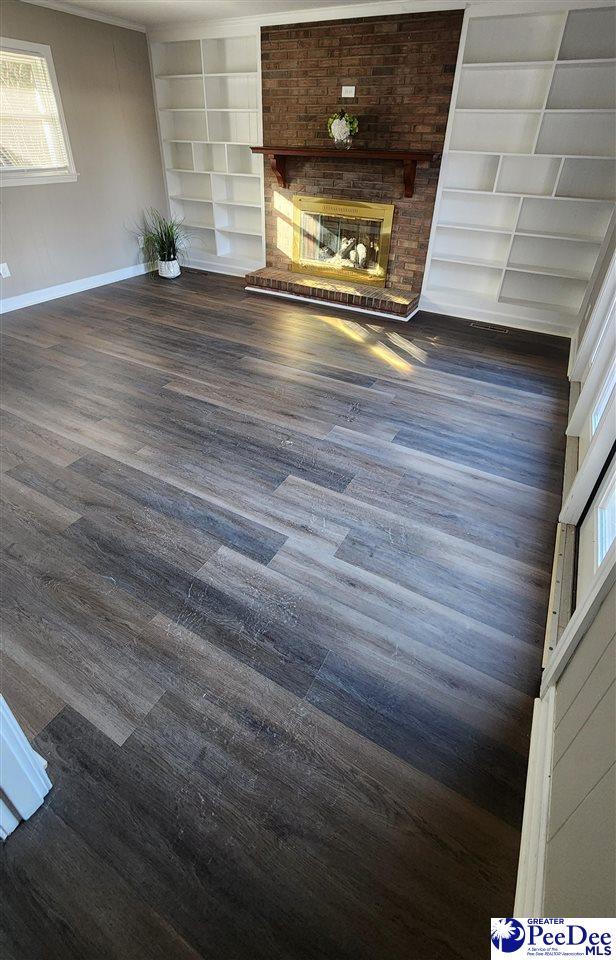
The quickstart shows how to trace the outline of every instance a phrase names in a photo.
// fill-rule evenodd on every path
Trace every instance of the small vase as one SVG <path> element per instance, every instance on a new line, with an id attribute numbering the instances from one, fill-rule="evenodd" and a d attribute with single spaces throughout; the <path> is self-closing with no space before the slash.
<path id="1" fill-rule="evenodd" d="M 347 150 L 351 148 L 353 142 L 353 138 L 349 134 L 349 136 L 343 139 L 338 140 L 334 140 L 334 144 L 336 148 L 341 149 L 347 149 Z"/>
<path id="2" fill-rule="evenodd" d="M 178 277 L 181 272 L 177 259 L 166 261 L 158 260 L 158 273 L 161 277 L 169 279 Z"/>

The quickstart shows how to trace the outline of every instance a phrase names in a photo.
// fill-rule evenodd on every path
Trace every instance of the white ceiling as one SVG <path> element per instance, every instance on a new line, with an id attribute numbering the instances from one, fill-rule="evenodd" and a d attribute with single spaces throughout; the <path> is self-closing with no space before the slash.
<path id="1" fill-rule="evenodd" d="M 325 7 L 351 5 L 358 0 L 29 0 L 42 5 L 88 17 L 104 19 L 113 22 L 148 30 L 190 21 L 211 20 L 273 14 L 289 11 L 314 10 Z"/>

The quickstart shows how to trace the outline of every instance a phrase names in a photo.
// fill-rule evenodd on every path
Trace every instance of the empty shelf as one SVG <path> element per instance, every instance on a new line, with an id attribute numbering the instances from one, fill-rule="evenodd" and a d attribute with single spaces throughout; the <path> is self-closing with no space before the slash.
<path id="1" fill-rule="evenodd" d="M 545 266 L 533 264 L 511 263 L 507 264 L 506 269 L 526 273 L 532 273 L 549 276 L 586 281 L 590 277 L 588 272 L 575 271 L 571 269 Z"/>
<path id="2" fill-rule="evenodd" d="M 506 263 L 478 258 L 460 256 L 451 254 L 447 254 L 433 253 L 433 259 L 445 262 L 459 263 L 474 266 L 480 266 L 495 269 L 504 269 Z"/>
<path id="3" fill-rule="evenodd" d="M 523 307 L 534 310 L 548 310 L 569 316 L 577 316 L 579 310 L 574 308 L 538 300 L 530 300 L 509 296 L 502 295 L 498 298 L 499 302 Z"/>

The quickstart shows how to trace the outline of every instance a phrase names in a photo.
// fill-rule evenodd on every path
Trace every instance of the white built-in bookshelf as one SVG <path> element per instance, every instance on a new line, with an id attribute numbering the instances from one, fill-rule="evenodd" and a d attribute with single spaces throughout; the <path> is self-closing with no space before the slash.
<path id="1" fill-rule="evenodd" d="M 614 229 L 616 117 L 615 7 L 492 17 L 469 17 L 465 31 L 439 183 L 422 302 L 429 309 L 561 332 L 573 330 L 585 305 L 590 284 Z"/>
<path id="2" fill-rule="evenodd" d="M 151 54 L 170 212 L 183 220 L 190 239 L 187 264 L 197 267 L 242 275 L 265 264 L 263 213 L 263 157 L 251 155 L 250 145 L 261 144 L 260 52 L 257 32 L 248 36 L 213 37 L 152 43 Z"/>

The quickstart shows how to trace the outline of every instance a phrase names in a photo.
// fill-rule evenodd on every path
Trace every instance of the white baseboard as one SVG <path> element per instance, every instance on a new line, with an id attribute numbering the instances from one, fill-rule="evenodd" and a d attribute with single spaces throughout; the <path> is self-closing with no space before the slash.
<path id="1" fill-rule="evenodd" d="M 419 310 L 427 312 L 436 313 L 506 327 L 568 338 L 572 337 L 574 331 L 571 325 L 555 321 L 529 318 L 520 315 L 500 313 L 495 310 L 472 305 L 467 306 L 439 300 L 431 296 L 422 293 L 419 304 Z"/>
<path id="2" fill-rule="evenodd" d="M 515 900 L 512 916 L 521 917 L 538 917 L 543 915 L 545 872 L 549 819 L 554 730 L 555 688 L 553 685 L 542 699 L 535 699 L 530 746 Z"/>
<path id="3" fill-rule="evenodd" d="M 101 286 L 113 283 L 150 272 L 153 268 L 148 263 L 141 263 L 98 275 L 91 276 L 46 288 L 36 290 L 20 295 L 0 300 L 0 315 L 36 304 L 52 300 Z"/>
<path id="4" fill-rule="evenodd" d="M 309 303 L 310 305 L 324 308 L 330 308 L 353 312 L 366 314 L 375 318 L 396 320 L 402 322 L 408 322 L 417 312 L 421 308 L 417 307 L 410 313 L 404 317 L 395 314 L 363 308 L 356 306 L 327 301 L 303 296 L 284 291 L 279 291 L 253 286 L 246 286 L 245 290 L 251 292 Z"/>

